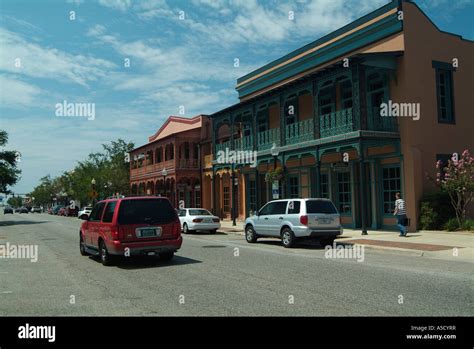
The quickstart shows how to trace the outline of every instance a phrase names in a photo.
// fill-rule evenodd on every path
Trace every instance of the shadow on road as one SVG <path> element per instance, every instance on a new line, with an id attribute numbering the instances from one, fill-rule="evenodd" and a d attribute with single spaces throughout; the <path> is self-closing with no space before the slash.
<path id="1" fill-rule="evenodd" d="M 170 261 L 163 261 L 159 259 L 159 257 L 144 256 L 124 258 L 118 258 L 115 263 L 115 267 L 122 269 L 130 270 L 151 268 L 174 267 L 191 264 L 202 263 L 202 262 L 197 260 L 177 255 Z M 100 261 L 97 257 L 93 256 L 89 257 L 98 263 L 100 263 Z"/>
<path id="2" fill-rule="evenodd" d="M 324 250 L 326 246 L 320 242 L 316 240 L 298 240 L 291 249 L 292 250 Z M 277 239 L 273 240 L 263 240 L 259 239 L 257 243 L 258 244 L 266 245 L 271 246 L 279 246 L 284 249 L 280 240 Z M 338 245 L 344 246 L 344 244 L 339 241 L 336 241 L 336 246 L 340 246 Z"/>
<path id="3" fill-rule="evenodd" d="M 0 221 L 0 226 L 4 226 L 21 225 L 40 224 L 44 223 L 48 223 L 48 221 L 28 221 L 24 220 L 26 221 Z"/>
<path id="4" fill-rule="evenodd" d="M 214 236 L 225 235 L 223 236 L 229 235 L 226 233 L 221 231 L 215 232 L 217 233 L 212 233 L 205 231 L 197 231 L 199 232 L 188 233 L 186 234 L 182 233 L 183 238 L 184 237 L 188 235 L 193 236 L 205 235 L 206 236 Z"/>

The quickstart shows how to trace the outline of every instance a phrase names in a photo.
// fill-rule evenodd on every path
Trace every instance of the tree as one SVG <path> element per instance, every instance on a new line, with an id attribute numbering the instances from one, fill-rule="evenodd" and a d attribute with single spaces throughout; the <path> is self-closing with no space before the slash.
<path id="1" fill-rule="evenodd" d="M 23 199 L 20 197 L 10 197 L 6 203 L 12 207 L 21 207 L 23 204 Z"/>
<path id="2" fill-rule="evenodd" d="M 443 166 L 442 162 L 438 161 L 436 165 L 438 170 L 436 182 L 440 186 L 442 190 L 446 191 L 449 195 L 452 205 L 455 210 L 458 223 L 461 228 L 466 219 L 466 214 L 467 208 L 474 198 L 474 160 L 467 149 L 462 154 L 459 160 L 456 153 L 448 162 L 447 166 Z"/>
<path id="3" fill-rule="evenodd" d="M 17 169 L 18 156 L 19 152 L 15 151 L 0 150 L 0 192 L 5 193 L 10 193 L 9 187 L 17 183 L 20 178 L 21 170 Z M 0 147 L 4 148 L 8 142 L 8 135 L 6 131 L 0 129 Z"/>

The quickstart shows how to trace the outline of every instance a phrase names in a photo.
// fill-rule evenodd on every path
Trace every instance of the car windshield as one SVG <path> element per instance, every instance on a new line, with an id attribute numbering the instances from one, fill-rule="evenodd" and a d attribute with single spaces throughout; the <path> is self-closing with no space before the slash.
<path id="1" fill-rule="evenodd" d="M 336 214 L 337 212 L 336 208 L 334 206 L 330 201 L 317 200 L 313 200 L 311 201 L 307 201 L 306 203 L 307 213 L 310 214 Z"/>
<path id="2" fill-rule="evenodd" d="M 203 209 L 197 209 L 195 210 L 189 210 L 189 215 L 192 216 L 198 216 L 206 215 L 204 216 L 209 216 L 212 214 L 208 211 Z"/>
<path id="3" fill-rule="evenodd" d="M 176 218 L 177 215 L 175 211 L 168 200 L 162 199 L 138 199 L 134 200 L 123 200 L 120 205 L 120 209 L 118 217 L 118 224 L 167 224 L 173 222 Z"/>

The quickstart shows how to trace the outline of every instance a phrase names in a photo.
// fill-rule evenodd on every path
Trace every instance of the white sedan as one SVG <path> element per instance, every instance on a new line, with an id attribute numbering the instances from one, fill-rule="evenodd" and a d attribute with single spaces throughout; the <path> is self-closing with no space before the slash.
<path id="1" fill-rule="evenodd" d="M 83 219 L 83 217 L 89 217 L 90 214 L 92 210 L 92 207 L 83 207 L 78 213 L 78 218 Z"/>
<path id="2" fill-rule="evenodd" d="M 186 208 L 178 210 L 178 214 L 183 233 L 184 234 L 191 233 L 195 231 L 208 231 L 214 234 L 220 227 L 220 221 L 219 217 L 212 215 L 209 211 L 205 209 L 195 208 Z"/>

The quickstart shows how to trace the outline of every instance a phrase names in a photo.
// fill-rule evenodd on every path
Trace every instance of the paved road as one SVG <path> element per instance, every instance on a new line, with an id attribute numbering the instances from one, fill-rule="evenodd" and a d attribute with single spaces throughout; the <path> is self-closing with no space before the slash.
<path id="1" fill-rule="evenodd" d="M 0 258 L 0 315 L 228 315 L 309 315 L 313 316 L 374 315 L 386 316 L 391 315 L 474 315 L 473 307 L 474 281 L 471 263 L 440 260 L 400 255 L 395 252 L 366 250 L 364 263 L 346 259 L 325 259 L 324 250 L 316 246 L 303 245 L 290 251 L 282 248 L 277 241 L 263 241 L 255 245 L 248 244 L 238 235 L 221 233 L 216 235 L 189 235 L 184 237 L 183 247 L 172 262 L 162 262 L 152 258 L 126 260 L 113 267 L 104 267 L 93 258 L 80 256 L 78 246 L 78 234 L 81 221 L 77 219 L 36 214 L 5 216 L 0 213 L 0 244 L 37 244 L 39 249 L 38 261 Z M 398 303 L 402 295 L 404 304 Z M 236 247 L 240 255 L 235 257 Z"/>

